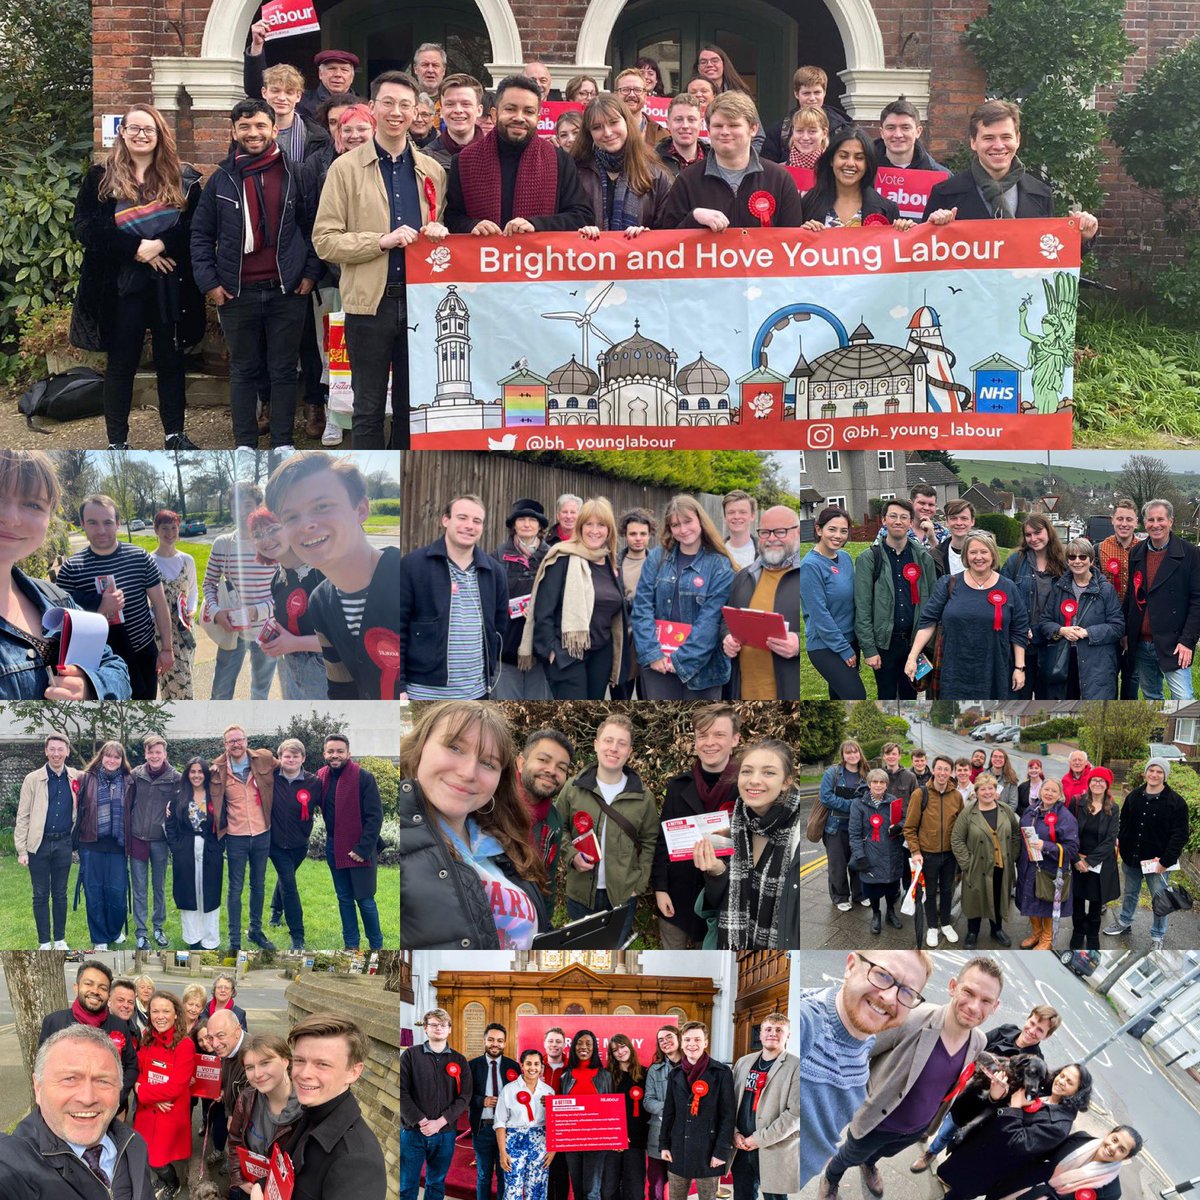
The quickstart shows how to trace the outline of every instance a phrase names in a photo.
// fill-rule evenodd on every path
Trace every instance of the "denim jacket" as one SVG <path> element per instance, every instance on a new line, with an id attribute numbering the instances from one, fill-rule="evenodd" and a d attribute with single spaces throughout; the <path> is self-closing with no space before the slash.
<path id="1" fill-rule="evenodd" d="M 687 586 L 680 586 L 680 620 L 693 626 L 685 642 L 671 656 L 676 676 L 690 689 L 696 691 L 727 683 L 732 665 L 721 647 L 722 608 L 728 600 L 735 572 L 727 556 L 702 548 L 688 569 Z M 667 552 L 659 546 L 649 553 L 642 570 L 633 604 L 631 620 L 638 660 L 644 668 L 663 657 L 655 627 L 655 619 L 668 619 L 677 577 L 677 548 Z"/>
<path id="2" fill-rule="evenodd" d="M 44 699 L 45 690 L 51 685 L 53 673 L 44 663 L 40 652 L 26 633 L 0 617 L 0 700 Z M 85 673 L 96 700 L 119 700 L 131 698 L 131 687 L 127 665 L 106 644 L 97 671 Z M 12 569 L 13 584 L 44 614 L 51 607 L 78 609 L 78 605 L 63 591 L 43 581 L 35 581 L 14 565 Z"/>

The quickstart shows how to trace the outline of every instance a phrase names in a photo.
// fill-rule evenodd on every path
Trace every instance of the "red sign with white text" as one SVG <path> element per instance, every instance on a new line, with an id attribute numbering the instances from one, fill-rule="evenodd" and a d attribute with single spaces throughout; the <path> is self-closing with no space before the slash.
<path id="1" fill-rule="evenodd" d="M 191 1096 L 206 1099 L 216 1099 L 220 1097 L 221 1061 L 218 1055 L 197 1053 L 195 1057 L 194 1073 L 190 1092 Z"/>
<path id="2" fill-rule="evenodd" d="M 526 1015 L 520 1014 L 517 1018 L 517 1038 L 518 1054 L 526 1049 L 544 1050 L 545 1031 L 555 1027 L 563 1029 L 569 1045 L 576 1032 L 585 1029 L 593 1033 L 599 1041 L 601 1058 L 607 1065 L 608 1057 L 608 1041 L 614 1034 L 621 1033 L 630 1038 L 640 1063 L 647 1067 L 652 1063 L 657 1049 L 657 1031 L 664 1026 L 678 1026 L 678 1019 L 673 1016 L 615 1016 L 551 1014 Z"/>
<path id="3" fill-rule="evenodd" d="M 547 1149 L 555 1152 L 622 1150 L 628 1148 L 625 1096 L 621 1095 L 584 1095 L 573 1094 L 566 1096 L 545 1096 L 547 1128 Z"/>
<path id="4" fill-rule="evenodd" d="M 889 166 L 880 166 L 876 172 L 874 188 L 882 195 L 898 204 L 902 218 L 922 220 L 932 187 L 949 177 L 949 172 L 916 170 L 909 168 L 897 168 Z"/>
<path id="5" fill-rule="evenodd" d="M 262 7 L 262 19 L 267 22 L 269 29 L 265 36 L 265 40 L 272 40 L 321 30 L 314 3 L 310 0 L 269 0 Z"/>
<path id="6" fill-rule="evenodd" d="M 555 124 L 561 114 L 569 111 L 582 112 L 584 108 L 583 104 L 571 101 L 549 101 L 542 103 L 538 126 L 538 134 L 542 137 L 553 137 L 555 133 Z"/>
<path id="7" fill-rule="evenodd" d="M 264 1191 L 265 1200 L 290 1200 L 295 1185 L 293 1164 L 289 1156 L 276 1144 L 274 1148 Z"/>

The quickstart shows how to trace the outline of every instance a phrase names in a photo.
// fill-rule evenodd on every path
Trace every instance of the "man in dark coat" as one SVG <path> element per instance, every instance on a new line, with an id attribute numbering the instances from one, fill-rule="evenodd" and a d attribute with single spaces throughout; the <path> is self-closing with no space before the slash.
<path id="1" fill-rule="evenodd" d="M 989 100 L 975 109 L 970 118 L 970 146 L 974 156 L 971 167 L 934 186 L 926 206 L 923 219 L 939 226 L 955 219 L 1030 218 L 1048 218 L 1054 216 L 1054 199 L 1051 187 L 1028 173 L 1016 154 L 1020 144 L 1020 109 L 1016 104 L 1002 100 Z M 1082 211 L 1075 217 L 1085 249 L 1098 232 L 1097 217 Z"/>
<path id="2" fill-rule="evenodd" d="M 550 548 L 545 537 L 549 522 L 542 503 L 530 497 L 515 500 L 505 523 L 511 536 L 494 550 L 491 556 L 507 574 L 509 622 L 503 638 L 499 679 L 492 695 L 495 700 L 549 700 L 550 693 L 541 661 L 536 659 L 528 671 L 518 670 L 518 651 L 525 628 L 527 610 L 538 568 Z"/>
<path id="3" fill-rule="evenodd" d="M 1129 581 L 1124 600 L 1126 659 L 1132 663 L 1143 699 L 1162 699 L 1164 681 L 1171 699 L 1192 700 L 1191 668 L 1195 647 L 1200 635 L 1200 548 L 1172 534 L 1174 508 L 1167 500 L 1151 499 L 1143 507 L 1143 520 L 1149 537 L 1135 545 L 1129 554 Z"/>
<path id="4" fill-rule="evenodd" d="M 75 999 L 70 1008 L 49 1013 L 43 1019 L 38 1039 L 39 1048 L 54 1034 L 75 1024 L 97 1028 L 106 1034 L 118 1051 L 122 1066 L 123 1080 L 117 1114 L 123 1116 L 127 1108 L 129 1096 L 137 1080 L 138 1068 L 136 1039 L 128 1024 L 108 1009 L 108 999 L 113 977 L 110 969 L 99 960 L 85 960 L 78 968 L 74 987 Z"/>
<path id="5" fill-rule="evenodd" d="M 369 948 L 373 950 L 382 949 L 383 941 L 375 895 L 376 891 L 379 837 L 383 816 L 378 787 L 374 776 L 351 759 L 349 739 L 345 734 L 329 734 L 324 743 L 325 766 L 316 773 L 320 782 L 320 801 L 326 829 L 325 857 L 332 876 L 342 924 L 345 949 L 358 950 L 360 940 L 358 916 L 360 912 Z"/>
<path id="6" fill-rule="evenodd" d="M 369 1047 L 367 1036 L 354 1022 L 330 1012 L 316 1012 L 298 1022 L 287 1035 L 293 1054 L 291 1078 L 304 1113 L 288 1138 L 285 1149 L 293 1164 L 294 1178 L 293 1200 L 384 1200 L 387 1192 L 386 1170 L 380 1143 L 364 1118 L 351 1089 L 364 1070 Z"/>
<path id="7" fill-rule="evenodd" d="M 39 1049 L 32 1077 L 37 1108 L 22 1120 L 11 1135 L 0 1133 L 0 1195 L 11 1200 L 152 1200 L 154 1190 L 145 1141 L 116 1116 L 122 1090 L 122 1061 L 115 1045 L 99 1028 L 73 1024 L 54 1033 Z M 93 1116 L 80 1116 L 80 1112 L 95 1112 Z"/>
<path id="8" fill-rule="evenodd" d="M 669 1074 L 661 1122 L 660 1151 L 669 1173 L 689 1181 L 695 1179 L 700 1200 L 714 1200 L 719 1179 L 727 1169 L 733 1156 L 733 1137 L 736 1112 L 732 1072 L 728 1066 L 709 1057 L 707 1031 L 701 1022 L 687 1022 L 679 1030 L 683 1056 Z"/>
<path id="9" fill-rule="evenodd" d="M 919 112 L 911 102 L 902 97 L 885 105 L 880 116 L 881 136 L 874 143 L 878 164 L 882 167 L 943 172 L 948 169 L 933 159 L 920 139 L 923 131 Z"/>
<path id="10" fill-rule="evenodd" d="M 484 1030 L 485 1053 L 469 1062 L 472 1078 L 472 1094 L 468 1114 L 476 1160 L 476 1200 L 491 1200 L 493 1173 L 496 1179 L 496 1200 L 505 1200 L 504 1172 L 499 1167 L 498 1148 L 494 1123 L 496 1103 L 502 1088 L 520 1076 L 520 1069 L 517 1062 L 503 1054 L 508 1032 L 500 1023 L 491 1023 Z"/>
<path id="11" fill-rule="evenodd" d="M 165 879 L 169 850 L 164 830 L 168 807 L 175 796 L 181 776 L 167 761 L 167 743 L 161 735 L 149 734 L 142 743 L 146 761 L 133 769 L 128 806 L 130 829 L 129 854 L 137 950 L 150 950 L 147 934 L 148 882 L 153 888 L 152 928 L 155 945 L 165 948 L 169 943 L 162 928 L 166 920 Z"/>

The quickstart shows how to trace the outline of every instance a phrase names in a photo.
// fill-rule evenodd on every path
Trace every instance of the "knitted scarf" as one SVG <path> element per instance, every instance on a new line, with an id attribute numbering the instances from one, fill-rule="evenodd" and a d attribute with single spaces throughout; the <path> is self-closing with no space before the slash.
<path id="1" fill-rule="evenodd" d="M 727 895 L 719 916 L 718 947 L 724 949 L 776 949 L 781 943 L 776 914 L 788 867 L 791 841 L 800 820 L 800 795 L 797 788 L 783 795 L 763 814 L 755 814 L 740 797 L 731 816 L 731 832 L 735 851 L 728 861 L 729 883 Z M 753 860 L 752 839 L 754 835 L 766 838 L 767 843 L 756 865 Z"/>
<path id="2" fill-rule="evenodd" d="M 705 1051 L 694 1063 L 689 1063 L 685 1055 L 680 1060 L 679 1065 L 685 1074 L 689 1088 L 701 1079 L 710 1062 L 710 1055 Z"/>
<path id="3" fill-rule="evenodd" d="M 561 542 L 552 547 L 541 563 L 534 581 L 524 629 L 518 651 L 518 668 L 527 671 L 533 666 L 534 615 L 536 608 L 538 590 L 548 567 L 562 558 L 568 558 L 563 592 L 560 636 L 564 649 L 574 658 L 581 659 L 590 647 L 589 629 L 594 602 L 594 594 L 590 564 L 605 562 L 608 557 L 607 549 L 590 550 L 580 542 Z"/>
<path id="4" fill-rule="evenodd" d="M 209 1016 L 213 1015 L 217 1008 L 217 1003 L 214 997 L 209 1003 L 207 1010 Z M 233 999 L 232 995 L 222 1007 L 227 1010 L 232 1010 L 233 1006 Z"/>
<path id="5" fill-rule="evenodd" d="M 641 199 L 630 190 L 628 177 L 625 171 L 625 157 L 624 148 L 615 154 L 593 145 L 593 156 L 602 188 L 602 212 L 596 215 L 602 219 L 611 210 L 612 215 L 605 227 L 611 231 L 620 231 L 642 224 Z M 615 180 L 609 173 L 615 173 Z"/>
<path id="6" fill-rule="evenodd" d="M 1010 212 L 1003 199 L 1003 194 L 1016 186 L 1025 173 L 1025 169 L 1019 158 L 1015 156 L 1008 172 L 1001 180 L 994 179 L 984 168 L 977 157 L 972 158 L 970 170 L 974 182 L 981 193 L 993 217 L 1003 219 L 1013 218 L 1014 213 Z"/>
<path id="7" fill-rule="evenodd" d="M 108 1008 L 102 1008 L 99 1013 L 91 1013 L 81 1005 L 77 997 L 70 1006 L 73 1019 L 78 1023 L 98 1028 L 103 1025 L 108 1015 Z"/>
<path id="8" fill-rule="evenodd" d="M 97 773 L 96 784 L 97 808 L 97 839 L 110 837 L 123 847 L 125 830 L 124 807 L 125 779 L 121 772 L 110 773 L 102 767 Z"/>
<path id="9" fill-rule="evenodd" d="M 362 868 L 372 865 L 369 857 L 357 862 L 349 857 L 349 852 L 355 849 L 362 836 L 362 813 L 360 797 L 360 778 L 361 768 L 351 758 L 339 772 L 333 773 L 329 767 L 321 767 L 317 773 L 323 796 L 327 792 L 330 778 L 334 779 L 334 865 L 340 869 Z"/>
<path id="10" fill-rule="evenodd" d="M 705 780 L 703 770 L 698 759 L 693 762 L 692 777 L 698 796 L 706 812 L 715 812 L 720 810 L 736 798 L 736 787 L 738 775 L 738 765 L 732 758 L 715 783 L 710 787 Z"/>
<path id="11" fill-rule="evenodd" d="M 501 225 L 502 189 L 498 130 L 494 131 L 463 148 L 459 155 L 459 168 L 465 211 L 475 221 L 486 219 Z M 552 140 L 534 136 L 522 151 L 516 175 L 511 216 L 527 218 L 553 214 L 557 209 L 558 161 Z"/>
<path id="12" fill-rule="evenodd" d="M 558 850 L 558 838 L 551 840 L 550 829 L 546 821 L 554 797 L 538 798 L 529 794 L 518 779 L 517 785 L 519 798 L 531 817 L 531 826 L 530 841 L 552 873 Z"/>
<path id="13" fill-rule="evenodd" d="M 820 151 L 802 151 L 793 139 L 790 146 L 787 166 L 802 168 L 815 171 L 816 164 L 820 157 Z"/>
<path id="14" fill-rule="evenodd" d="M 281 160 L 281 150 L 277 142 L 273 142 L 259 155 L 253 157 L 243 152 L 235 151 L 233 163 L 234 172 L 242 187 L 246 213 L 243 254 L 249 254 L 260 248 L 273 245 L 273 238 L 268 222 L 261 175 Z"/>

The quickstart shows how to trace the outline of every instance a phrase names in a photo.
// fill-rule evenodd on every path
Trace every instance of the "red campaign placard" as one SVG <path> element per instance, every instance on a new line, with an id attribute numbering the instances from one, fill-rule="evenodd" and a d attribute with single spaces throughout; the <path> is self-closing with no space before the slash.
<path id="1" fill-rule="evenodd" d="M 897 168 L 889 166 L 880 166 L 876 171 L 875 188 L 880 194 L 898 204 L 902 217 L 917 220 L 922 218 L 932 189 L 937 183 L 949 178 L 949 172 L 916 170 L 909 168 Z"/>
<path id="2" fill-rule="evenodd" d="M 538 134 L 542 137 L 553 137 L 555 130 L 555 124 L 558 118 L 563 112 L 574 111 L 582 113 L 584 105 L 578 102 L 570 101 L 548 101 L 542 103 L 538 126 Z"/>
<path id="3" fill-rule="evenodd" d="M 622 1150 L 628 1147 L 625 1099 L 623 1095 L 573 1095 L 545 1097 L 547 1121 L 547 1149 L 555 1152 L 572 1151 Z"/>
<path id="4" fill-rule="evenodd" d="M 218 1055 L 197 1053 L 195 1057 L 194 1073 L 190 1091 L 191 1096 L 206 1099 L 216 1099 L 220 1097 L 221 1061 Z"/>
<path id="5" fill-rule="evenodd" d="M 265 1200 L 290 1200 L 294 1186 L 294 1174 L 292 1160 L 276 1143 L 272 1157 L 264 1191 Z"/>
<path id="6" fill-rule="evenodd" d="M 732 636 L 745 646 L 750 646 L 765 650 L 769 649 L 766 643 L 768 638 L 784 638 L 788 632 L 783 614 L 742 608 L 725 607 L 722 609 L 723 616 Z"/>
<path id="7" fill-rule="evenodd" d="M 629 1037 L 642 1065 L 648 1067 L 653 1061 L 657 1048 L 657 1031 L 664 1026 L 679 1026 L 676 1016 L 616 1016 L 553 1014 L 519 1015 L 517 1019 L 517 1037 L 518 1053 L 526 1049 L 543 1050 L 546 1031 L 554 1027 L 563 1029 L 569 1042 L 579 1030 L 590 1030 L 599 1041 L 602 1060 L 606 1062 L 608 1057 L 607 1047 L 609 1039 L 615 1034 L 622 1033 Z"/>
<path id="8" fill-rule="evenodd" d="M 270 1162 L 267 1156 L 251 1151 L 243 1146 L 235 1147 L 240 1170 L 244 1180 L 250 1182 L 262 1181 L 270 1172 Z"/>
<path id="9" fill-rule="evenodd" d="M 666 128 L 668 127 L 669 108 L 671 101 L 671 97 L 647 97 L 644 102 L 642 112 L 649 119 Z M 707 136 L 708 130 L 706 121 L 702 118 L 700 131 L 702 136 Z"/>
<path id="10" fill-rule="evenodd" d="M 321 30 L 313 0 L 269 0 L 262 7 L 262 18 L 270 27 L 265 37 L 265 41 L 302 34 Z"/>

